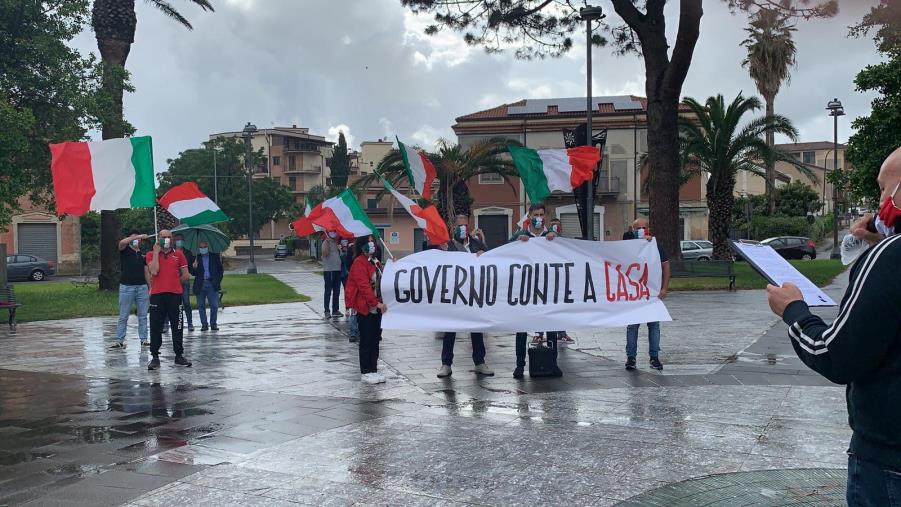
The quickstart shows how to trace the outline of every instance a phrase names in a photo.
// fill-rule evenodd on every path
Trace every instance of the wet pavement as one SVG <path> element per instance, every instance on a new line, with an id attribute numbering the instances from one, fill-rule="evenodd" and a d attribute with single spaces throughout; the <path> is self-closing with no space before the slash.
<path id="1" fill-rule="evenodd" d="M 194 363 L 193 368 L 176 368 L 164 340 L 162 370 L 147 372 L 148 351 L 139 349 L 132 319 L 126 352 L 110 350 L 116 319 L 104 318 L 22 324 L 17 335 L 0 337 L 0 505 L 500 505 L 519 504 L 612 505 L 631 499 L 630 505 L 693 504 L 691 494 L 721 495 L 721 505 L 757 504 L 767 490 L 770 505 L 789 504 L 801 483 L 820 492 L 819 504 L 840 503 L 848 430 L 843 390 L 808 371 L 794 356 L 782 325 L 768 312 L 762 292 L 672 294 L 666 302 L 676 320 L 663 326 L 663 372 L 651 371 L 642 360 L 636 373 L 623 371 L 623 330 L 571 331 L 579 343 L 560 352 L 564 378 L 515 380 L 512 336 L 488 336 L 488 360 L 497 376 L 479 379 L 471 371 L 469 340 L 458 339 L 453 378 L 436 379 L 441 342 L 430 335 L 385 331 L 380 366 L 389 382 L 374 387 L 360 383 L 355 346 L 345 336 L 346 322 L 322 320 L 321 278 L 312 264 L 280 264 L 277 276 L 314 299 L 308 303 L 226 308 L 217 333 L 186 333 L 186 354 Z"/>

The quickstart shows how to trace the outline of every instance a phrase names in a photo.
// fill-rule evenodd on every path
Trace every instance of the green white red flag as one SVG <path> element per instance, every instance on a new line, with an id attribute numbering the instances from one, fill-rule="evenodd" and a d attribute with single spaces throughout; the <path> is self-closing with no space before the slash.
<path id="1" fill-rule="evenodd" d="M 425 199 L 431 199 L 431 186 L 437 174 L 435 167 L 424 152 L 415 149 L 404 144 L 397 138 L 400 153 L 402 157 L 411 189 L 412 188 Z"/>
<path id="2" fill-rule="evenodd" d="M 553 192 L 558 191 L 570 193 L 578 186 L 588 181 L 593 177 L 594 171 L 601 158 L 600 152 L 597 148 L 589 146 L 582 146 L 566 149 L 551 149 L 535 150 L 523 147 L 507 145 L 521 178 L 530 201 L 534 203 L 541 202 Z"/>
<path id="3" fill-rule="evenodd" d="M 354 196 L 349 190 L 345 190 L 337 196 L 325 201 L 313 209 L 307 217 L 313 225 L 319 225 L 327 231 L 334 231 L 343 237 L 363 237 L 371 235 L 379 238 L 379 233 Z"/>
<path id="4" fill-rule="evenodd" d="M 314 208 L 311 205 L 309 198 L 307 198 L 304 213 L 305 214 L 290 224 L 290 228 L 294 231 L 297 236 L 307 236 L 324 230 L 324 228 L 311 222 L 309 216 L 313 210 L 321 207 L 321 203 Z"/>
<path id="5" fill-rule="evenodd" d="M 113 210 L 123 208 L 154 207 L 156 202 L 151 136 L 104 140 L 99 142 L 64 142 L 49 145 L 52 158 L 51 169 L 57 211 L 60 215 L 67 214 L 81 216 L 91 210 Z"/>
<path id="6" fill-rule="evenodd" d="M 202 193 L 195 182 L 187 182 L 172 188 L 163 195 L 158 201 L 167 211 L 183 223 L 193 226 L 228 221 L 229 217 L 208 197 Z"/>
<path id="7" fill-rule="evenodd" d="M 424 231 L 431 245 L 439 245 L 448 242 L 450 238 L 447 227 L 440 215 L 437 209 L 434 205 L 428 206 L 424 208 L 398 191 L 385 180 L 382 178 L 381 180 L 386 189 L 392 194 L 411 216 L 417 224 L 418 227 Z"/>

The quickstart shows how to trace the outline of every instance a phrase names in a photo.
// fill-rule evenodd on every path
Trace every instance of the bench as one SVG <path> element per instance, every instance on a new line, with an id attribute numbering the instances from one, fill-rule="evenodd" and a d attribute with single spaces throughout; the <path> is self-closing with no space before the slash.
<path id="1" fill-rule="evenodd" d="M 729 279 L 729 291 L 736 290 L 736 278 L 734 265 L 734 261 L 715 260 L 707 261 L 684 260 L 680 261 L 670 261 L 671 278 L 690 278 L 721 277 Z"/>
<path id="2" fill-rule="evenodd" d="M 16 320 L 15 320 L 17 308 L 23 305 L 16 302 L 12 285 L 7 284 L 6 290 L 0 293 L 0 305 L 0 311 L 7 310 L 10 318 L 8 320 L 10 332 L 16 332 Z"/>
<path id="3" fill-rule="evenodd" d="M 98 286 L 99 282 L 95 277 L 86 277 L 80 280 L 74 280 L 70 282 L 77 288 L 82 288 L 92 286 Z"/>

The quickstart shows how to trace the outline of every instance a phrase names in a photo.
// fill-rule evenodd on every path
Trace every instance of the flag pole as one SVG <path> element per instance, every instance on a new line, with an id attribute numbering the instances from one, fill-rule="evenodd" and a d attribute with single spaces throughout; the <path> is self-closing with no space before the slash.
<path id="1" fill-rule="evenodd" d="M 379 235 L 378 237 L 385 249 L 391 259 L 392 260 L 396 260 L 396 259 L 391 251 L 387 245 L 384 241 L 384 239 Z"/>
<path id="2" fill-rule="evenodd" d="M 158 236 L 158 222 L 157 211 L 157 207 L 155 204 L 153 208 L 154 222 L 154 236 Z"/>

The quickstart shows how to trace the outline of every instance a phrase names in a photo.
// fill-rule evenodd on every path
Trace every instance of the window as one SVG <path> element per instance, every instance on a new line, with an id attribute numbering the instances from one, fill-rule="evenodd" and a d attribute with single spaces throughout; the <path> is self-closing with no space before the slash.
<path id="1" fill-rule="evenodd" d="M 695 243 L 689 242 L 682 242 L 681 244 L 681 248 L 683 252 L 687 251 L 698 250 L 699 248 Z"/>
<path id="2" fill-rule="evenodd" d="M 296 157 L 292 155 L 288 157 L 288 170 L 291 171 L 295 171 L 296 169 Z"/>
<path id="3" fill-rule="evenodd" d="M 367 198 L 367 209 L 368 209 L 372 210 L 377 208 L 378 206 L 378 199 L 373 198 L 369 198 L 368 200 Z"/>
<path id="4" fill-rule="evenodd" d="M 273 166 L 279 166 L 280 164 L 280 156 L 274 156 L 273 159 L 273 163 L 272 161 Z"/>
<path id="5" fill-rule="evenodd" d="M 800 153 L 794 152 L 789 154 L 792 155 L 790 156 L 796 159 L 796 160 L 800 160 L 801 158 L 801 157 Z"/>
<path id="6" fill-rule="evenodd" d="M 815 164 L 816 160 L 816 152 L 814 151 L 806 151 L 802 153 L 802 162 L 806 164 Z"/>
<path id="7" fill-rule="evenodd" d="M 501 184 L 504 182 L 503 177 L 497 174 L 479 174 L 479 184 Z"/>
<path id="8" fill-rule="evenodd" d="M 289 186 L 290 190 L 295 191 L 297 190 L 297 184 L 296 177 L 292 176 L 290 177 L 289 178 Z"/>

